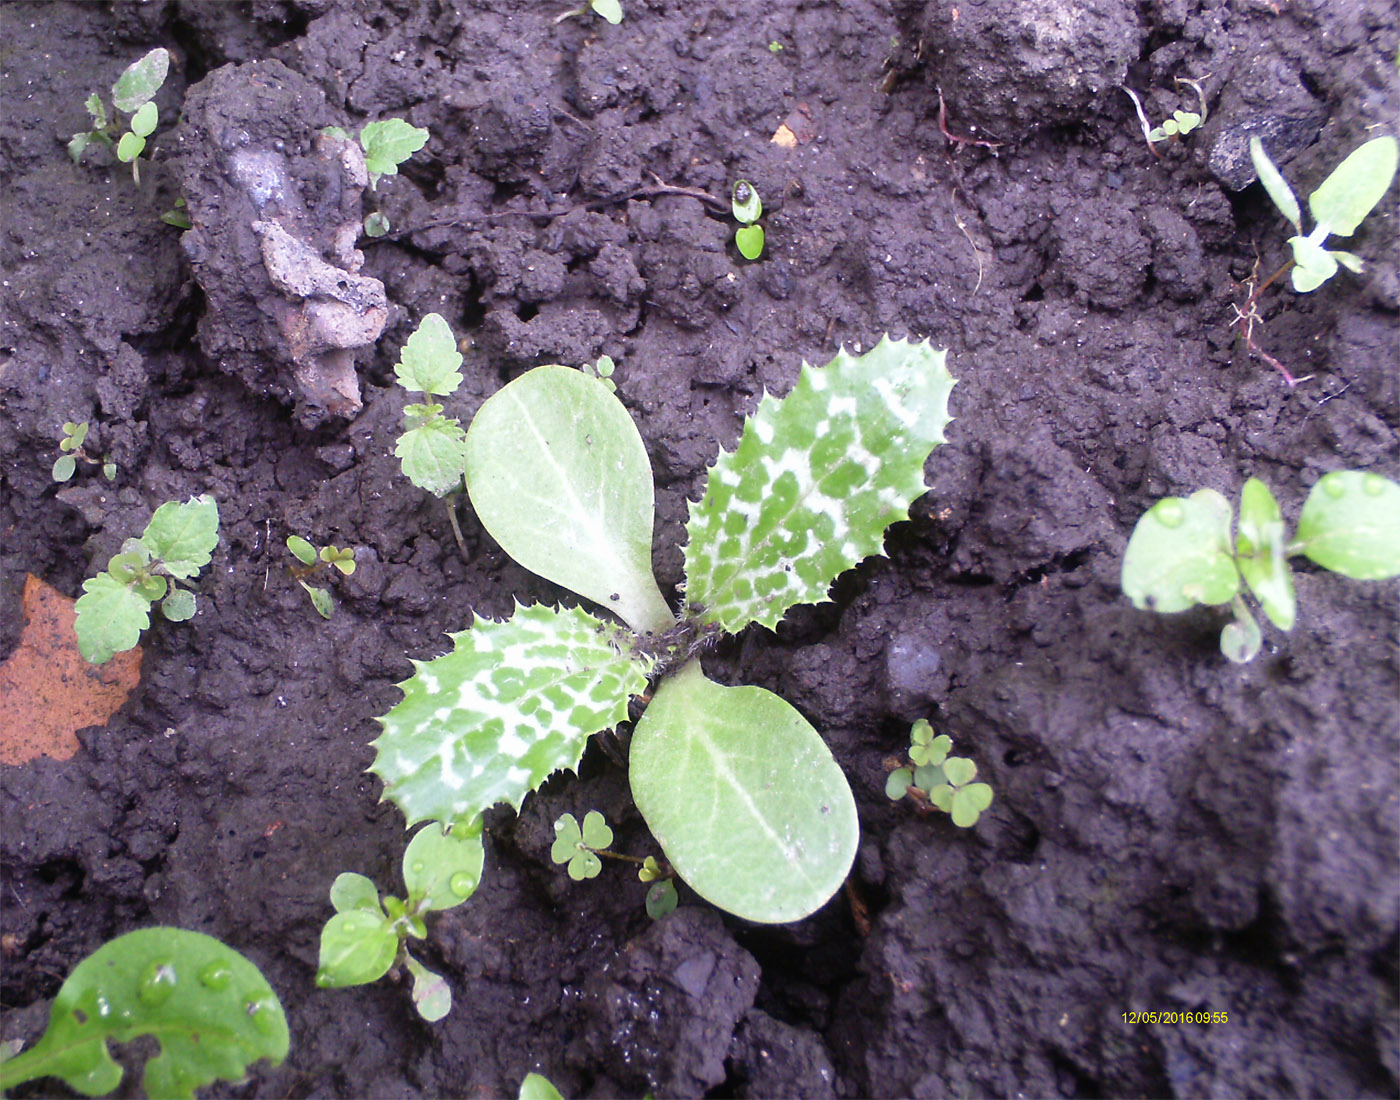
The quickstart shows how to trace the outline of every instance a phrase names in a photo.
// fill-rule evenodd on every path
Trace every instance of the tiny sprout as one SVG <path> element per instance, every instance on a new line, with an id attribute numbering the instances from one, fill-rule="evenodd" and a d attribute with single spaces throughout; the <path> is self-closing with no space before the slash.
<path id="1" fill-rule="evenodd" d="M 331 618 L 334 610 L 334 601 L 329 591 L 311 586 L 306 579 L 327 565 L 332 566 L 346 576 L 352 575 L 355 570 L 354 550 L 350 548 L 338 548 L 331 544 L 318 550 L 312 543 L 298 535 L 290 535 L 286 541 L 287 548 L 302 565 L 293 569 L 294 577 L 307 593 L 316 611 L 325 619 Z"/>
<path id="2" fill-rule="evenodd" d="M 612 376 L 615 370 L 615 363 L 610 356 L 603 355 L 599 357 L 596 363 L 585 363 L 580 369 L 586 374 L 598 380 L 611 392 L 616 392 L 616 383 L 612 381 Z"/>
<path id="3" fill-rule="evenodd" d="M 756 260 L 761 256 L 765 242 L 765 234 L 761 225 L 756 224 L 762 215 L 762 203 L 757 190 L 749 181 L 741 179 L 735 183 L 732 190 L 731 201 L 733 216 L 742 225 L 735 233 L 735 244 L 741 254 L 748 260 Z"/>
<path id="4" fill-rule="evenodd" d="M 610 24 L 619 25 L 623 17 L 623 13 L 620 0 L 590 0 L 588 5 L 568 10 L 555 18 L 554 23 L 559 24 L 570 18 L 581 15 L 590 9 L 596 14 Z"/>
<path id="5" fill-rule="evenodd" d="M 182 197 L 178 197 L 174 202 L 172 209 L 161 215 L 160 221 L 179 229 L 184 230 L 192 229 L 192 222 L 188 213 L 186 200 Z"/>
<path id="6" fill-rule="evenodd" d="M 647 856 L 638 872 L 639 880 L 646 884 L 662 880 L 665 874 L 655 857 Z"/>
<path id="7" fill-rule="evenodd" d="M 131 115 L 128 130 L 119 137 L 114 153 L 122 163 L 131 163 L 134 181 L 140 185 L 138 161 L 158 123 L 158 110 L 152 99 L 165 81 L 169 64 L 169 53 L 163 48 L 156 48 L 125 69 L 112 88 L 112 101 L 114 109 Z M 85 103 L 94 127 L 88 131 L 74 134 L 68 145 L 69 154 L 76 163 L 95 140 L 111 147 L 117 127 L 115 120 L 109 120 L 105 106 L 97 93 L 93 93 Z"/>
<path id="8" fill-rule="evenodd" d="M 566 864 L 570 877 L 576 881 L 597 876 L 601 869 L 601 861 L 597 854 L 599 850 L 606 850 L 613 840 L 613 834 L 602 814 L 597 811 L 589 811 L 585 816 L 582 830 L 572 814 L 563 814 L 555 823 L 556 839 L 551 850 L 551 858 L 555 863 Z"/>
<path id="9" fill-rule="evenodd" d="M 915 767 L 898 767 L 887 778 L 885 795 L 896 802 L 908 793 L 915 801 L 950 814 L 954 824 L 961 828 L 971 827 L 992 801 L 993 791 L 987 783 L 973 783 L 977 770 L 974 762 L 965 758 L 948 756 L 953 741 L 946 735 L 935 736 L 929 723 L 921 718 L 911 729 L 909 756 Z"/>
<path id="10" fill-rule="evenodd" d="M 775 40 L 769 43 L 768 48 L 770 52 L 776 54 L 782 52 L 784 49 L 784 45 Z"/>
<path id="11" fill-rule="evenodd" d="M 376 211 L 365 216 L 363 225 L 365 233 L 368 237 L 377 238 L 385 236 L 391 228 L 389 219 L 383 213 Z"/>
<path id="12" fill-rule="evenodd" d="M 117 471 L 116 464 L 106 457 L 99 460 L 86 453 L 83 446 L 89 430 L 89 422 L 66 422 L 62 429 L 62 437 L 59 446 L 62 453 L 52 467 L 52 477 L 55 482 L 66 482 L 74 476 L 77 460 L 81 459 L 85 463 L 91 465 L 101 465 L 104 475 L 109 482 L 115 480 Z"/>

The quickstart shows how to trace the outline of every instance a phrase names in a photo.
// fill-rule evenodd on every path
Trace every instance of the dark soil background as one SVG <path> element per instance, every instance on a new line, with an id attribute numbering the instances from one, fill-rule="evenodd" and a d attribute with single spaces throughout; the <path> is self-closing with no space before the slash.
<path id="1" fill-rule="evenodd" d="M 222 1094 L 246 1096 L 511 1096 L 533 1068 L 573 1096 L 1395 1096 L 1400 1088 L 1400 791 L 1396 588 L 1299 568 L 1299 624 L 1243 668 L 1218 655 L 1219 613 L 1158 617 L 1134 610 L 1117 588 L 1122 551 L 1135 520 L 1157 497 L 1266 479 L 1291 521 L 1321 473 L 1347 467 L 1400 476 L 1400 258 L 1394 189 L 1350 244 L 1369 266 L 1302 297 L 1281 282 L 1262 297 L 1255 341 L 1305 381 L 1294 388 L 1236 339 L 1232 307 L 1283 260 L 1286 226 L 1250 176 L 1246 140 L 1257 133 L 1303 195 L 1363 139 L 1399 129 L 1396 8 L 1386 0 L 853 2 L 624 0 L 620 27 L 588 15 L 553 24 L 569 1 L 155 3 L 3 5 L 0 32 L 0 659 L 16 644 L 26 572 L 74 595 L 162 501 L 214 493 L 223 525 L 194 621 L 152 627 L 139 691 L 71 760 L 2 768 L 3 1037 L 36 1038 L 64 975 L 107 938 L 157 922 L 213 933 L 255 960 L 284 999 L 294 1035 L 288 1062 Z M 713 676 L 777 690 L 822 730 L 855 789 L 864 837 L 849 889 L 796 926 L 750 927 L 682 892 L 681 909 L 654 925 L 626 868 L 577 885 L 547 858 L 556 815 L 604 809 L 625 852 L 652 851 L 620 767 L 598 748 L 512 813 L 490 814 L 485 879 L 474 899 L 434 921 L 424 961 L 449 977 L 455 1008 L 439 1025 L 416 1019 L 403 984 L 319 992 L 311 982 L 332 878 L 353 869 L 397 890 L 403 820 L 364 771 L 397 683 L 471 619 L 562 594 L 507 560 L 462 505 L 465 561 L 441 503 L 405 481 L 392 454 L 404 400 L 391 375 L 403 339 L 432 310 L 464 338 L 466 384 L 446 404 L 464 422 L 487 395 L 531 365 L 609 356 L 657 471 L 656 569 L 667 592 L 680 578 L 686 502 L 765 388 L 784 393 L 800 367 L 893 332 L 949 347 L 955 422 L 926 468 L 932 491 L 825 603 L 731 641 L 706 663 Z M 361 409 L 309 399 L 267 314 L 269 289 L 228 160 L 238 149 L 284 156 L 312 228 L 382 208 L 395 231 L 359 246 L 388 295 L 385 335 L 356 357 Z M 174 57 L 141 187 L 100 149 L 75 166 L 63 146 L 87 121 L 82 101 L 156 44 Z M 885 769 L 922 715 L 977 761 L 997 800 L 970 832 L 884 798 Z M 360 206 L 308 168 L 316 129 L 393 116 L 431 128 L 431 142 Z M 289 573 L 288 533 L 356 548 L 359 572 L 336 583 L 338 613 L 323 623 Z M 1120 81 L 1140 92 L 1155 122 L 1196 99 L 1175 77 L 1200 80 L 1212 108 L 1205 128 L 1152 157 Z M 87 468 L 62 492 L 49 478 L 63 421 L 84 419 L 120 469 L 114 485 Z M 765 197 L 768 253 L 745 263 L 719 203 L 739 176 Z M 1228 1024 L 1128 1025 L 1131 1010 L 1226 1011 Z M 184 193 L 197 225 L 188 238 L 158 219 Z"/>

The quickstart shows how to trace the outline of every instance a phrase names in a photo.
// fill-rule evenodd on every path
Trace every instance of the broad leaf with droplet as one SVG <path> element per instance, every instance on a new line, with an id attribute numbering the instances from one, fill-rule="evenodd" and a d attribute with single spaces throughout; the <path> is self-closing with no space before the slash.
<path id="1" fill-rule="evenodd" d="M 635 729 L 630 750 L 630 776 L 634 800 L 677 873 L 701 896 L 734 914 L 757 922 L 787 922 L 806 916 L 826 902 L 844 881 L 854 858 L 859 830 L 854 800 L 843 773 L 819 735 L 790 704 L 759 686 L 726 687 L 707 679 L 694 661 L 674 676 L 663 681 Z"/>
<path id="2" fill-rule="evenodd" d="M 416 833 L 405 850 L 402 861 L 402 870 L 410 904 L 425 910 L 445 910 L 461 904 L 474 893 L 480 881 L 484 858 L 482 823 L 479 817 L 474 823 L 453 826 L 448 833 L 437 823 L 430 823 Z"/>
<path id="3" fill-rule="evenodd" d="M 1300 553 L 1327 569 L 1357 580 L 1378 580 L 1400 575 L 1400 484 L 1374 473 L 1347 469 L 1326 474 L 1314 485 L 1303 507 L 1290 553 Z"/>
<path id="4" fill-rule="evenodd" d="M 397 954 L 401 938 L 392 919 L 376 908 L 356 907 L 337 912 L 325 925 L 321 935 L 316 983 L 320 988 L 338 988 L 374 982 L 388 972 Z"/>
<path id="5" fill-rule="evenodd" d="M 1171 614 L 1200 604 L 1216 605 L 1229 602 L 1239 590 L 1240 579 L 1232 549 L 1231 530 L 1232 508 L 1224 496 L 1217 491 L 1205 489 L 1187 498 L 1168 497 L 1159 501 L 1139 519 L 1125 551 L 1121 579 L 1122 589 L 1136 607 Z"/>
<path id="6" fill-rule="evenodd" d="M 470 824 L 491 805 L 506 801 L 518 809 L 525 795 L 558 769 L 576 769 L 589 737 L 627 718 L 627 698 L 645 690 L 651 660 L 633 653 L 627 632 L 578 608 L 518 607 L 509 621 L 495 622 L 478 617 L 470 629 L 451 635 L 455 649 L 439 658 L 415 663 L 415 675 L 400 685 L 405 698 L 380 720 L 385 732 L 373 743 L 378 755 L 370 770 L 385 780 L 385 797 L 399 805 L 410 825 L 425 820 Z"/>
<path id="7" fill-rule="evenodd" d="M 922 468 L 933 448 L 944 441 L 948 397 L 955 382 L 946 369 L 946 351 L 886 337 L 870 352 L 856 357 L 842 350 L 826 367 L 804 365 L 796 385 L 784 399 L 766 395 L 746 423 L 734 453 L 722 451 L 709 473 L 703 500 L 691 506 L 686 550 L 687 600 L 705 622 L 716 622 L 732 633 L 755 621 L 772 629 L 794 604 L 824 602 L 834 578 L 867 556 L 881 551 L 886 527 L 908 516 L 908 506 L 926 490 Z"/>
<path id="8" fill-rule="evenodd" d="M 107 1044 L 149 1035 L 157 1037 L 161 1052 L 146 1063 L 143 1084 L 148 1097 L 194 1097 L 195 1090 L 216 1080 L 242 1081 L 249 1065 L 264 1058 L 280 1064 L 289 1049 L 289 1031 L 280 1001 L 257 968 L 242 955 L 207 935 L 175 928 L 148 928 L 122 935 L 97 950 L 74 969 L 55 997 L 47 1031 L 33 1047 L 0 1064 L 0 1089 L 9 1090 L 23 1081 L 54 1076 L 88 1097 L 111 1092 L 121 1081 L 123 1070 L 111 1057 Z"/>

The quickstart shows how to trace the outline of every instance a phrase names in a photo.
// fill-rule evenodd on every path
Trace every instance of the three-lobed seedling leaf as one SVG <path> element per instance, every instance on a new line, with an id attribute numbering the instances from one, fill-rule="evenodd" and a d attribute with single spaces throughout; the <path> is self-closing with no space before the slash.
<path id="1" fill-rule="evenodd" d="M 426 401 L 405 406 L 404 417 L 406 430 L 399 437 L 395 451 L 405 475 L 416 485 L 440 497 L 461 487 L 465 460 L 465 433 L 457 419 L 445 417 L 441 403 Z M 399 385 L 409 392 L 430 397 L 452 395 L 463 379 L 459 369 L 463 360 L 450 327 L 441 315 L 435 313 L 425 316 L 403 347 L 394 371 Z"/>
<path id="2" fill-rule="evenodd" d="M 108 1042 L 126 1043 L 145 1035 L 159 1041 L 159 1052 L 145 1063 L 143 1085 L 147 1096 L 193 1098 L 197 1089 L 218 1080 L 241 1082 L 247 1066 L 263 1058 L 280 1065 L 289 1050 L 289 1029 L 280 1001 L 257 968 L 242 955 L 208 935 L 176 928 L 148 928 L 125 934 L 104 945 L 76 966 L 54 999 L 47 1031 L 33 1047 L 0 1063 L 0 1090 L 8 1091 L 23 1082 L 42 1077 L 60 1078 L 71 1088 L 89 1097 L 111 1092 L 120 1084 L 124 1070 L 111 1058 Z"/>
<path id="3" fill-rule="evenodd" d="M 1324 248 L 1328 236 L 1351 236 L 1388 190 L 1400 164 L 1400 145 L 1394 137 L 1386 136 L 1369 140 L 1350 153 L 1309 197 L 1308 204 L 1315 226 L 1311 233 L 1304 235 L 1299 203 L 1290 186 L 1268 156 L 1259 138 L 1250 140 L 1250 152 L 1259 180 L 1277 207 L 1296 231 L 1289 241 L 1294 263 L 1291 278 L 1294 289 L 1301 293 L 1311 292 L 1333 276 L 1340 265 L 1357 274 L 1364 268 L 1360 258 L 1349 252 Z"/>
<path id="4" fill-rule="evenodd" d="M 414 126 L 402 119 L 392 118 L 368 123 L 361 130 L 360 141 L 370 179 L 371 190 L 377 189 L 378 180 L 384 176 L 397 174 L 398 167 L 426 144 L 430 136 L 429 129 Z"/>
<path id="5" fill-rule="evenodd" d="M 569 876 L 576 881 L 596 877 L 601 870 L 601 861 L 597 853 L 601 849 L 608 849 L 613 842 L 613 833 L 600 812 L 593 810 L 586 813 L 582 827 L 572 814 L 564 814 L 554 823 L 556 838 L 551 849 L 551 858 L 555 863 L 566 864 Z"/>
<path id="6" fill-rule="evenodd" d="M 896 801 L 908 795 L 925 800 L 928 805 L 949 814 L 954 824 L 961 828 L 971 828 L 994 799 L 991 785 L 973 781 L 977 773 L 976 765 L 971 759 L 949 756 L 953 741 L 946 735 L 934 736 L 932 726 L 921 718 L 911 729 L 909 757 L 914 767 L 898 767 L 887 776 L 886 796 Z"/>
<path id="7" fill-rule="evenodd" d="M 1187 498 L 1163 498 L 1139 519 L 1125 552 L 1121 583 L 1124 592 L 1138 608 L 1173 614 L 1198 605 L 1231 605 L 1234 620 L 1222 630 L 1221 649 L 1230 660 L 1241 663 L 1251 660 L 1262 646 L 1262 634 L 1242 596 L 1248 589 L 1272 623 L 1283 631 L 1291 630 L 1296 618 L 1296 601 L 1288 557 L 1302 555 L 1326 569 L 1359 580 L 1381 580 L 1400 575 L 1400 484 L 1364 471 L 1336 471 L 1319 478 L 1306 499 L 1294 538 L 1289 542 L 1280 507 L 1265 483 L 1253 477 L 1242 488 L 1238 531 L 1232 539 L 1232 508 L 1224 496 L 1212 489 L 1201 490 Z"/>
<path id="8" fill-rule="evenodd" d="M 112 86 L 112 101 L 115 109 L 131 116 L 127 131 L 121 134 L 114 151 L 119 161 L 132 164 L 134 181 L 139 184 L 138 159 L 145 150 L 148 138 L 158 125 L 158 109 L 152 100 L 163 84 L 169 68 L 169 53 L 163 48 L 156 48 L 129 66 Z M 92 130 L 74 134 L 68 145 L 69 154 L 76 163 L 95 140 L 111 146 L 116 120 L 110 121 L 100 95 L 92 93 L 85 104 L 93 122 Z"/>
<path id="9" fill-rule="evenodd" d="M 164 616 L 171 621 L 186 621 L 196 612 L 195 595 L 172 582 L 191 579 L 209 562 L 218 538 L 219 513 L 215 499 L 205 494 L 184 503 L 168 502 L 158 508 L 140 538 L 126 540 L 122 552 L 111 558 L 106 571 L 83 583 L 84 594 L 76 601 L 76 631 L 80 653 L 89 663 L 100 664 L 137 644 L 142 633 L 149 625 L 150 605 L 160 600 Z"/>
<path id="10" fill-rule="evenodd" d="M 757 224 L 762 215 L 763 208 L 758 191 L 749 181 L 740 179 L 734 184 L 731 195 L 731 207 L 733 215 L 740 225 L 735 234 L 735 243 L 742 256 L 749 260 L 756 260 L 761 256 L 765 243 L 765 233 L 763 227 Z"/>

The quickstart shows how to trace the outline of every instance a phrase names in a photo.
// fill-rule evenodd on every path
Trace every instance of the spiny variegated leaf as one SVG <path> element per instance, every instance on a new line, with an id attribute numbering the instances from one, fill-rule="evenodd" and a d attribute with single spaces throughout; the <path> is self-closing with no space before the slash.
<path id="1" fill-rule="evenodd" d="M 418 821 L 469 822 L 498 801 L 516 806 L 555 770 L 576 768 L 589 737 L 626 719 L 628 696 L 644 691 L 651 661 L 632 652 L 627 631 L 577 608 L 557 610 L 538 605 L 521 607 L 505 623 L 478 618 L 468 630 L 452 635 L 454 650 L 429 662 L 415 662 L 416 674 L 400 685 L 405 698 L 380 720 L 385 732 L 373 743 L 379 752 L 371 770 L 385 781 L 385 796 L 401 808 L 410 826 Z"/>
<path id="2" fill-rule="evenodd" d="M 797 385 L 785 399 L 766 395 L 745 427 L 735 453 L 722 452 L 711 470 L 703 500 L 691 507 L 686 553 L 687 601 L 703 609 L 701 618 L 734 633 L 752 621 L 773 628 L 793 604 L 824 602 L 832 580 L 862 559 L 881 550 L 885 529 L 908 515 L 908 506 L 925 491 L 922 466 L 933 448 L 944 441 L 948 396 L 955 382 L 946 369 L 946 351 L 887 337 L 863 357 L 842 352 L 820 370 L 804 363 Z"/>

